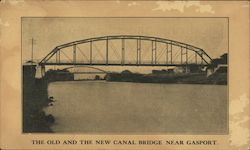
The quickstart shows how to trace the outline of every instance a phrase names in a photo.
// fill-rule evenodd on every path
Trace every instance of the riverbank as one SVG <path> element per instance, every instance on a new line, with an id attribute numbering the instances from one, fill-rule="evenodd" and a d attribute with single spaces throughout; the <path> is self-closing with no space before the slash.
<path id="1" fill-rule="evenodd" d="M 44 79 L 35 79 L 35 71 L 36 73 L 35 65 L 26 65 L 28 66 L 23 66 L 23 115 L 23 132 L 25 133 L 40 132 L 52 132 L 51 128 L 50 127 L 54 121 L 54 117 L 50 114 L 47 115 L 43 110 L 44 108 L 49 106 L 53 101 L 52 98 L 48 99 L 48 90 L 47 92 L 48 85 L 48 81 Z"/>
<path id="2" fill-rule="evenodd" d="M 207 84 L 226 85 L 227 83 L 227 74 L 225 73 L 220 73 L 214 74 L 208 77 L 207 77 L 205 73 L 193 73 L 169 74 L 146 74 L 132 73 L 128 71 L 124 71 L 126 72 L 116 73 L 108 73 L 105 78 L 106 80 L 112 82 L 112 81 L 119 82 L 128 82 L 147 83 L 167 83 L 186 84 Z"/>

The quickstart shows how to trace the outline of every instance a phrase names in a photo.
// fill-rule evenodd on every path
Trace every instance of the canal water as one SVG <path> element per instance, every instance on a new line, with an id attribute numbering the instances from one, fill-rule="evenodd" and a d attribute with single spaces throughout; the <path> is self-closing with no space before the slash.
<path id="1" fill-rule="evenodd" d="M 94 81 L 68 81 L 64 82 L 58 82 L 50 83 L 48 89 L 49 96 L 53 96 L 56 101 L 54 105 L 46 108 L 46 112 L 52 114 L 55 118 L 55 124 L 52 126 L 52 130 L 57 133 L 66 133 L 121 134 L 151 134 L 156 133 L 203 134 L 225 133 L 227 130 L 227 110 L 228 106 L 227 99 L 227 86 L 221 85 L 203 85 L 181 84 L 162 84 L 140 83 L 118 82 Z"/>

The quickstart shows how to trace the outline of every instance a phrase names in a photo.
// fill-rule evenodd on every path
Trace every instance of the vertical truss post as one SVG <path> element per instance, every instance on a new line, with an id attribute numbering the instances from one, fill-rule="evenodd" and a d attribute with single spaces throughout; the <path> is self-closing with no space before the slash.
<path id="1" fill-rule="evenodd" d="M 58 54 L 58 60 L 60 64 L 60 51 L 62 50 L 59 50 L 58 52 L 59 56 Z"/>
<path id="2" fill-rule="evenodd" d="M 55 52 L 56 62 L 57 65 L 58 62 L 58 54 L 59 53 Z M 54 71 L 56 69 L 56 65 L 55 65 L 54 66 Z"/>
<path id="3" fill-rule="evenodd" d="M 58 63 L 58 52 L 56 52 L 56 63 Z"/>
<path id="4" fill-rule="evenodd" d="M 155 49 L 154 47 L 155 53 L 155 64 L 157 64 L 157 41 L 155 39 Z"/>
<path id="5" fill-rule="evenodd" d="M 109 49 L 108 44 L 108 38 L 107 36 L 106 43 L 106 65 L 108 65 L 108 47 Z"/>
<path id="6" fill-rule="evenodd" d="M 31 58 L 31 63 L 33 66 L 33 53 L 34 55 L 33 51 L 34 39 L 32 37 L 32 45 Z"/>
<path id="7" fill-rule="evenodd" d="M 188 64 L 188 52 L 187 48 L 185 48 L 186 50 L 186 64 Z"/>
<path id="8" fill-rule="evenodd" d="M 171 46 L 170 48 L 171 58 L 171 64 L 173 64 L 172 59 L 172 55 L 173 57 L 172 52 L 172 40 L 171 43 L 170 47 Z"/>
<path id="9" fill-rule="evenodd" d="M 151 60 L 151 64 L 153 64 L 154 60 L 153 56 L 154 50 L 154 41 L 152 39 L 152 49 Z"/>
<path id="10" fill-rule="evenodd" d="M 195 52 L 195 63 L 197 64 L 198 63 L 197 60 L 197 52 Z"/>
<path id="11" fill-rule="evenodd" d="M 90 41 L 90 64 L 92 64 L 92 41 Z"/>
<path id="12" fill-rule="evenodd" d="M 185 48 L 186 50 L 186 73 L 188 73 L 188 52 L 187 48 Z"/>
<path id="13" fill-rule="evenodd" d="M 121 57 L 122 61 L 121 59 L 121 64 L 124 64 L 125 62 L 125 41 L 122 37 L 122 51 L 121 55 L 122 59 Z"/>
<path id="14" fill-rule="evenodd" d="M 203 53 L 201 53 L 201 65 L 203 65 Z"/>
<path id="15" fill-rule="evenodd" d="M 137 41 L 137 52 L 136 56 L 137 54 L 136 61 L 137 66 L 138 64 L 138 55 L 139 57 L 138 51 L 139 53 L 138 49 L 139 45 L 138 47 L 139 43 L 138 45 L 138 38 Z"/>
<path id="16" fill-rule="evenodd" d="M 141 57 L 141 40 L 139 39 L 137 39 L 137 62 L 135 63 L 140 64 L 140 63 L 141 59 L 140 61 Z"/>
<path id="17" fill-rule="evenodd" d="M 166 64 L 168 64 L 168 43 L 166 43 Z"/>
<path id="18" fill-rule="evenodd" d="M 181 65 L 183 61 L 183 50 L 181 46 Z"/>
<path id="19" fill-rule="evenodd" d="M 139 37 L 139 64 L 141 64 L 141 39 Z"/>
<path id="20" fill-rule="evenodd" d="M 73 45 L 73 63 L 76 64 L 76 45 Z"/>

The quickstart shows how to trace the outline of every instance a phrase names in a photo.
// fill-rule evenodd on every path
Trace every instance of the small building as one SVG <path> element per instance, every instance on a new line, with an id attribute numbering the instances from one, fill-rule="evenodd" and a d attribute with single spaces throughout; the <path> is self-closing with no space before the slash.
<path id="1" fill-rule="evenodd" d="M 218 68 L 215 68 L 215 72 L 218 73 L 227 73 L 228 67 L 228 65 L 226 64 L 220 64 L 216 67 Z"/>
<path id="2" fill-rule="evenodd" d="M 213 74 L 218 73 L 227 73 L 228 69 L 228 65 L 226 64 L 218 64 L 216 68 L 212 67 L 207 67 L 206 71 L 207 73 L 207 77 Z"/>

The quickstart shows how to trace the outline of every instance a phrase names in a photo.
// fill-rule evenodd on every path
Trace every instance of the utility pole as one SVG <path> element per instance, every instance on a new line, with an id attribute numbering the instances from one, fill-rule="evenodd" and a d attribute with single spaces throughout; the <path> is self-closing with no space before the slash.
<path id="1" fill-rule="evenodd" d="M 31 63 L 33 66 L 34 56 L 34 44 L 37 44 L 34 42 L 36 42 L 32 36 L 31 43 Z"/>

